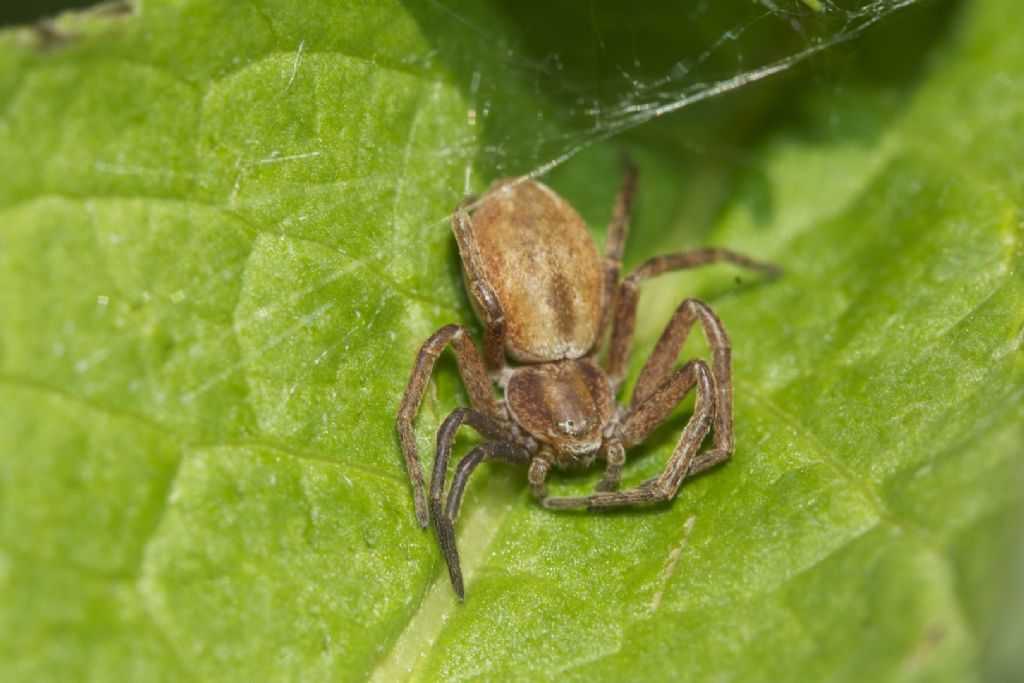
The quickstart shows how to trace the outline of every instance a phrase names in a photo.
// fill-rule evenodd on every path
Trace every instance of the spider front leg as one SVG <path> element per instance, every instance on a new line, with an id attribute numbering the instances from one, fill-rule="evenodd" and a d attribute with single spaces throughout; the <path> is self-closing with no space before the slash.
<path id="1" fill-rule="evenodd" d="M 600 491 L 589 496 L 573 497 L 545 497 L 541 502 L 547 508 L 587 507 L 599 508 L 620 506 L 668 500 L 675 495 L 691 468 L 697 451 L 711 428 L 715 412 L 714 381 L 710 370 L 704 361 L 697 358 L 675 372 L 652 393 L 638 405 L 631 407 L 624 420 L 620 431 L 627 443 L 634 444 L 643 441 L 657 425 L 661 423 L 695 386 L 696 396 L 694 411 L 661 475 L 648 480 L 637 486 L 623 491 Z"/>
<path id="2" fill-rule="evenodd" d="M 530 462 L 530 454 L 526 449 L 512 442 L 496 441 L 480 445 L 472 449 L 460 462 L 455 473 L 444 510 L 440 510 L 440 499 L 435 504 L 432 498 L 432 509 L 435 528 L 448 569 L 452 585 L 460 601 L 464 600 L 464 584 L 454 532 L 454 526 L 469 477 L 478 465 L 483 462 L 497 460 L 516 465 L 524 465 Z M 435 467 L 435 480 L 437 476 L 437 468 Z"/>
<path id="3" fill-rule="evenodd" d="M 500 441 L 508 438 L 506 426 L 502 423 L 477 410 L 465 408 L 455 408 L 444 421 L 438 431 L 436 439 L 437 445 L 432 469 L 429 500 L 431 515 L 435 520 L 441 515 L 441 504 L 448 467 L 455 438 L 461 425 L 468 425 L 487 438 Z"/>
<path id="4" fill-rule="evenodd" d="M 439 355 L 448 344 L 452 345 L 461 376 L 473 406 L 492 420 L 502 420 L 503 416 L 479 353 L 466 328 L 452 324 L 443 327 L 437 331 L 424 343 L 419 352 L 398 412 L 397 427 L 413 489 L 415 511 L 418 523 L 424 529 L 429 522 L 422 469 L 412 425 L 419 408 L 426 385 Z"/>
<path id="5" fill-rule="evenodd" d="M 532 494 L 538 501 L 542 502 L 548 498 L 548 489 L 546 483 L 546 479 L 553 463 L 553 455 L 549 449 L 545 448 L 531 460 L 528 476 L 528 480 Z"/>
<path id="6" fill-rule="evenodd" d="M 704 468 L 728 458 L 732 453 L 735 445 L 733 422 L 732 397 L 731 352 L 730 341 L 722 323 L 708 305 L 696 299 L 688 298 L 678 307 L 640 373 L 631 398 L 631 408 L 641 404 L 669 379 L 694 323 L 699 320 L 712 355 L 712 372 L 714 379 L 715 405 L 714 432 L 714 451 L 701 459 Z"/>
<path id="7" fill-rule="evenodd" d="M 625 462 L 625 451 L 624 447 L 619 439 L 610 439 L 606 447 L 605 455 L 607 463 L 605 471 L 603 476 L 596 486 L 596 491 L 612 491 L 616 489 L 621 479 L 622 472 L 622 468 Z"/>

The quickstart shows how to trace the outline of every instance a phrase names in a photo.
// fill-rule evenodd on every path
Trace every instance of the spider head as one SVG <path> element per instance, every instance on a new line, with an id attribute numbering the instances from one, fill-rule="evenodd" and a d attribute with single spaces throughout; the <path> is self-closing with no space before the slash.
<path id="1" fill-rule="evenodd" d="M 588 462 L 602 445 L 604 429 L 612 414 L 613 402 L 611 386 L 604 372 L 588 359 L 571 359 L 520 367 L 515 370 L 509 379 L 506 395 L 507 403 L 513 418 L 520 426 L 537 439 L 552 446 L 558 456 L 557 463 L 564 465 Z"/>

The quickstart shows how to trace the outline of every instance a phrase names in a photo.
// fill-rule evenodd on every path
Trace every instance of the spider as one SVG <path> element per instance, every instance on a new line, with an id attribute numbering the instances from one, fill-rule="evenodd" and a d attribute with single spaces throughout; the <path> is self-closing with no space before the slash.
<path id="1" fill-rule="evenodd" d="M 530 490 L 545 508 L 604 508 L 670 500 L 686 478 L 726 460 L 734 450 L 730 341 L 720 320 L 707 304 L 689 297 L 678 307 L 641 371 L 628 404 L 616 405 L 615 397 L 625 377 L 633 340 L 640 283 L 663 273 L 723 261 L 775 275 L 779 269 L 726 249 L 708 248 L 651 258 L 619 282 L 622 255 L 637 185 L 637 169 L 629 162 L 614 206 L 603 262 L 581 216 L 562 198 L 542 183 L 525 177 L 495 180 L 477 206 L 475 197 L 464 198 L 453 214 L 453 227 L 462 263 L 463 279 L 473 307 L 484 326 L 482 357 L 465 326 L 451 323 L 434 332 L 420 349 L 398 412 L 397 428 L 412 484 L 416 518 L 423 529 L 432 520 L 456 595 L 464 600 L 464 586 L 453 528 L 469 476 L 480 463 L 493 460 L 527 467 Z M 425 496 L 423 475 L 412 425 L 438 355 L 450 344 L 472 406 L 453 409 L 438 430 L 429 493 Z M 627 448 L 642 442 L 694 388 L 695 407 L 662 473 L 632 488 L 617 491 Z M 545 481 L 550 469 L 586 466 L 596 458 L 605 459 L 605 471 L 593 494 L 576 497 L 550 497 Z M 465 424 L 489 440 L 471 449 L 458 465 L 443 508 L 445 481 L 456 432 Z M 694 359 L 677 369 L 677 357 L 695 321 L 700 321 L 713 361 Z M 597 362 L 609 325 L 611 329 L 605 369 Z M 712 449 L 697 452 L 713 427 Z M 492 382 L 503 392 L 504 399 L 496 400 Z"/>

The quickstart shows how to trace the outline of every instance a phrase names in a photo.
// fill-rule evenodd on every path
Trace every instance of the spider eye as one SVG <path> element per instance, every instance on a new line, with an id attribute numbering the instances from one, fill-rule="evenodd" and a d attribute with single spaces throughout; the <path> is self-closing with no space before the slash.
<path id="1" fill-rule="evenodd" d="M 575 421 L 577 420 L 567 419 L 556 424 L 565 435 L 574 437 L 586 434 L 589 430 L 591 425 L 591 421 L 586 419 Z"/>

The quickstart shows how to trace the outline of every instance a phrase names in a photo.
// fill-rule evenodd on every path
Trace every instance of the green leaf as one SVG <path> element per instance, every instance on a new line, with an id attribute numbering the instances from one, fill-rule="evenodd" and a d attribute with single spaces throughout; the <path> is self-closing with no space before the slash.
<path id="1" fill-rule="evenodd" d="M 0 35 L 0 542 L 0 668 L 4 680 L 706 680 L 954 680 L 1020 677 L 1022 456 L 1024 437 L 1024 45 L 1016 36 L 1024 16 L 1014 0 L 932 3 L 900 15 L 871 2 L 802 10 L 798 3 L 724 2 L 689 15 L 664 2 L 645 14 L 617 3 L 247 3 L 152 0 L 138 7 L 116 4 Z M 440 324 L 473 321 L 446 217 L 467 187 L 480 192 L 493 176 L 554 168 L 543 178 L 575 204 L 602 240 L 624 149 L 638 161 L 642 186 L 626 264 L 702 242 L 736 248 L 786 267 L 784 278 L 768 282 L 721 267 L 653 280 L 643 291 L 634 375 L 675 306 L 688 294 L 708 299 L 728 327 L 734 346 L 737 452 L 729 463 L 687 482 L 672 504 L 600 515 L 544 511 L 529 497 L 524 472 L 486 464 L 469 487 L 457 533 L 468 581 L 466 603 L 454 599 L 433 535 L 418 529 L 393 420 L 418 345 Z M 428 390 L 416 429 L 426 455 L 443 415 L 466 400 L 453 362 L 443 359 Z M 629 457 L 627 485 L 659 471 L 687 415 L 686 408 Z M 715 97 L 671 116 L 654 117 L 654 108 L 696 95 Z M 583 492 L 600 474 L 555 476 L 557 490 Z M 714 84 L 742 74 L 757 82 L 732 94 Z M 776 62 L 790 72 L 761 81 Z"/>

